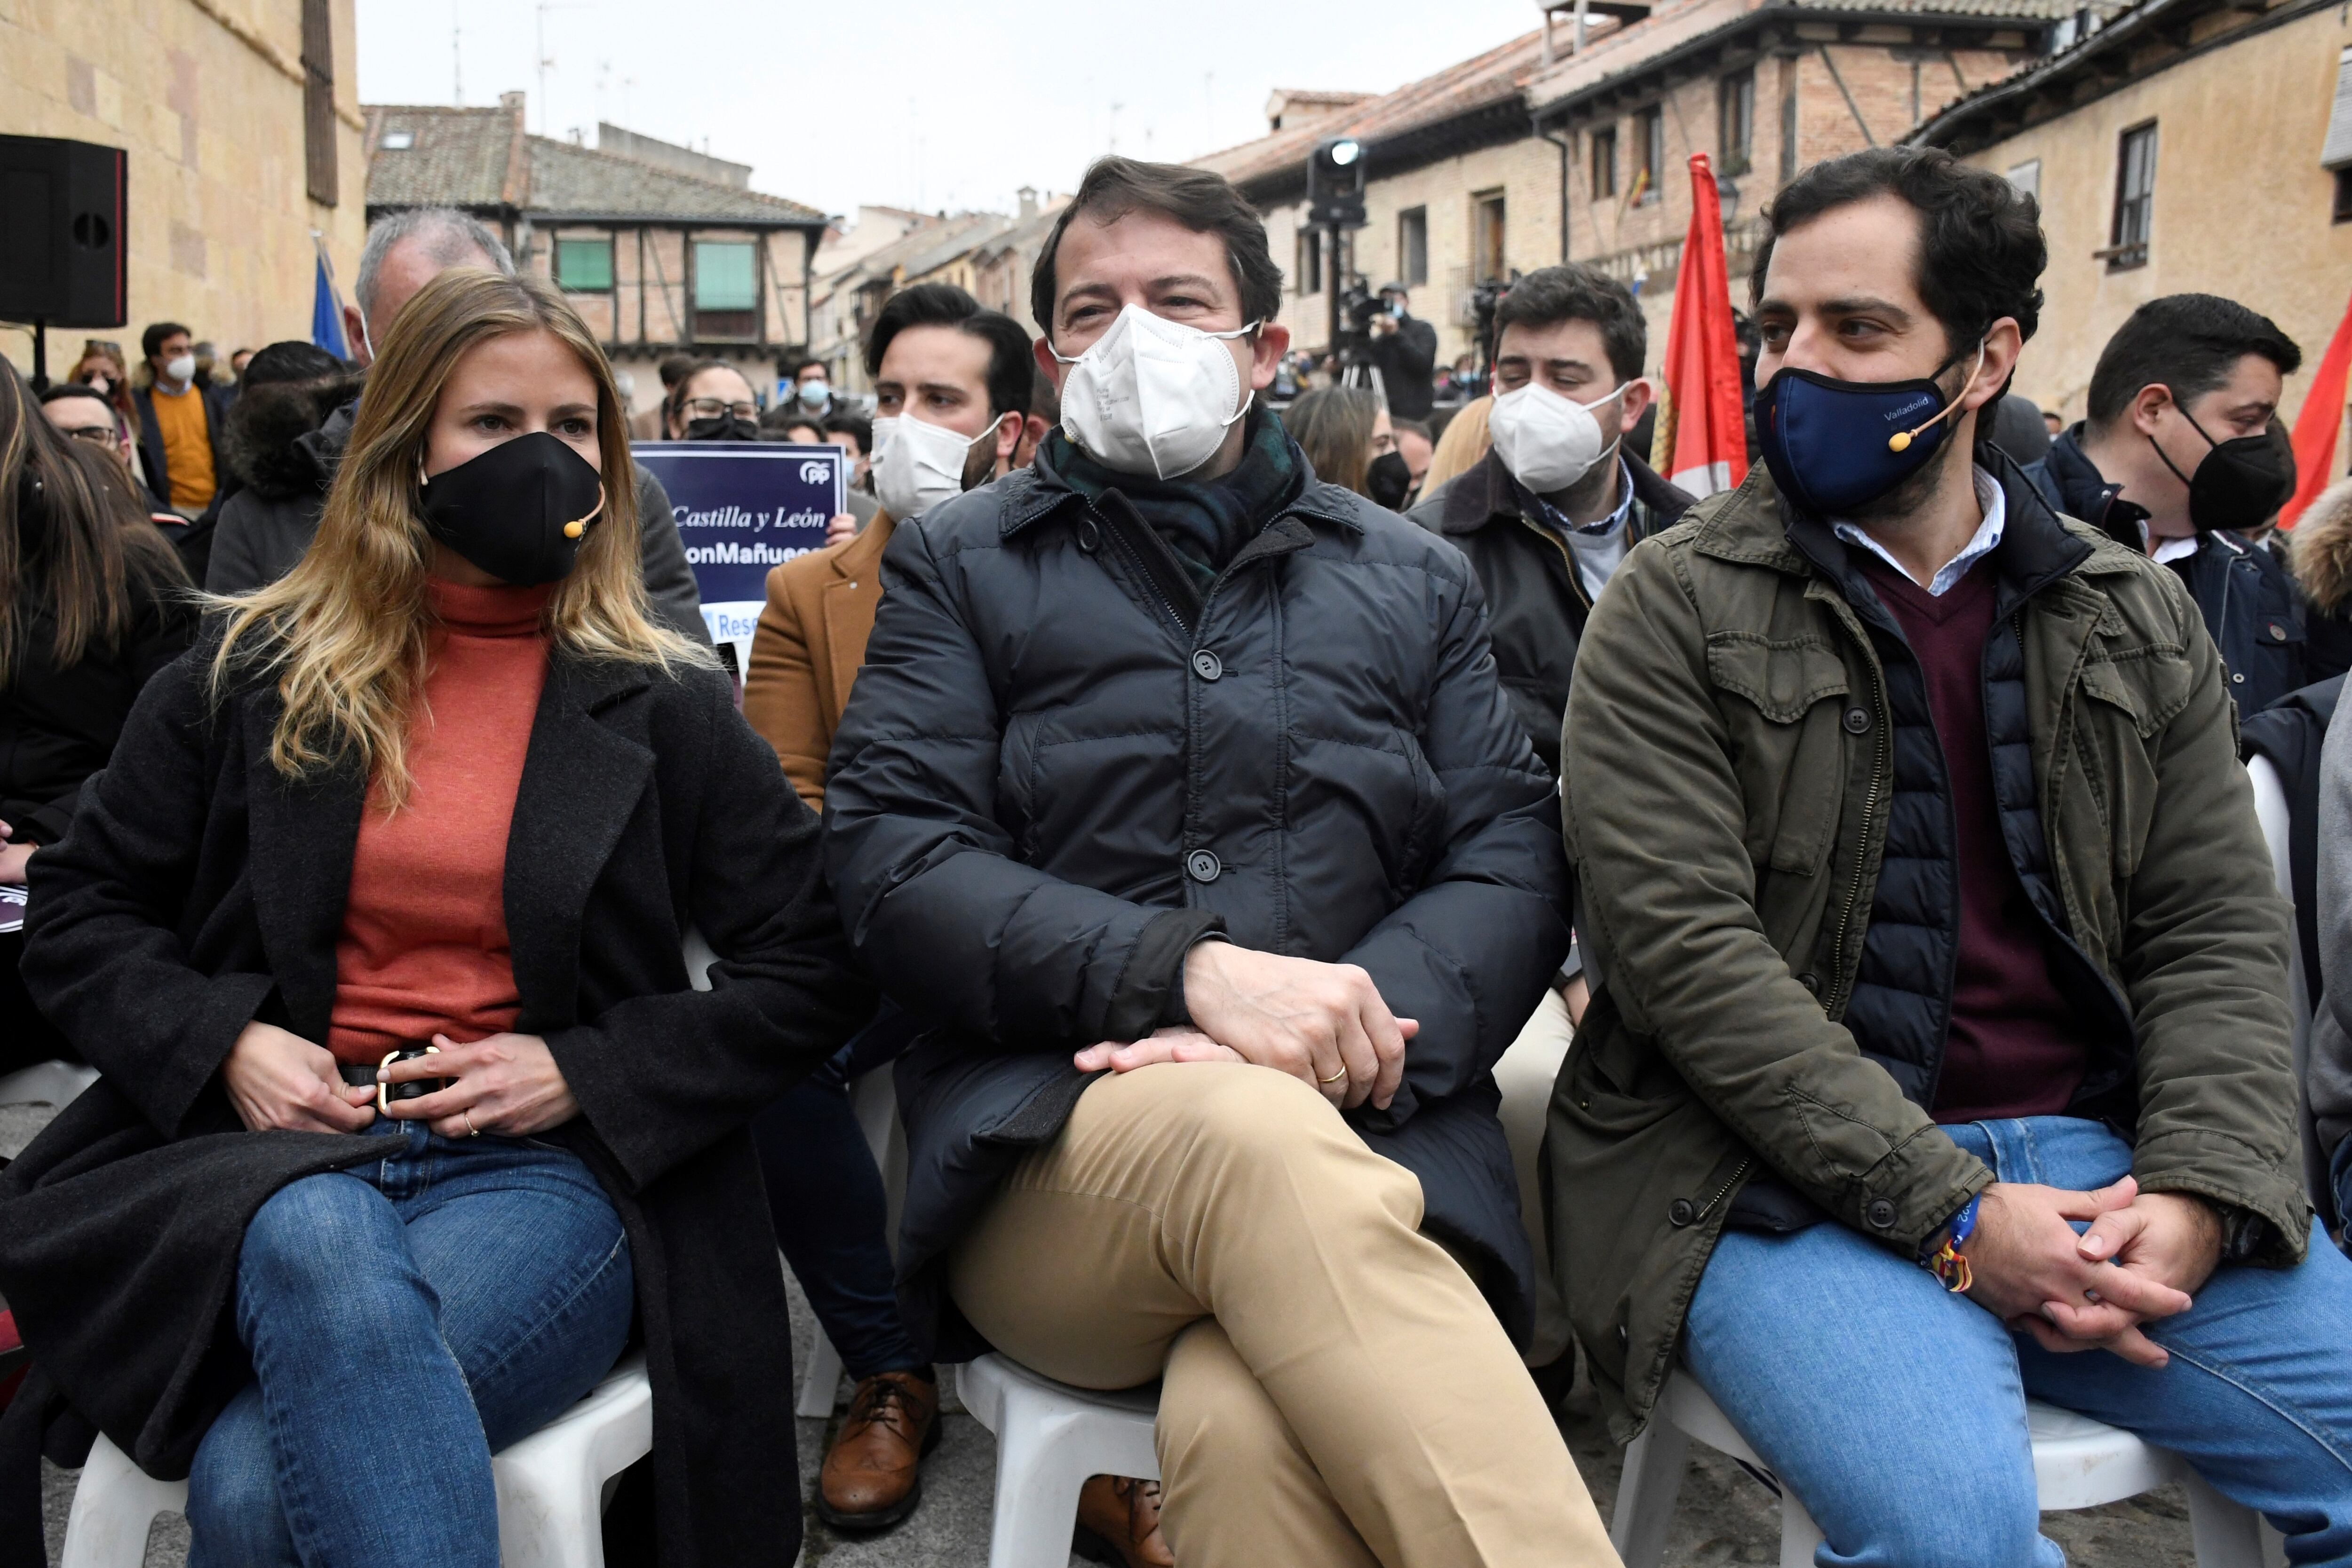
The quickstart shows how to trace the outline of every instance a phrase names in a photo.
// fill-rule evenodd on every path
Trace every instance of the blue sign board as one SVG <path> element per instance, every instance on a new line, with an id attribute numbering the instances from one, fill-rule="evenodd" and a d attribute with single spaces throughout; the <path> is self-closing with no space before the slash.
<path id="1" fill-rule="evenodd" d="M 662 442 L 634 444 L 633 457 L 659 479 L 670 498 L 677 525 L 697 580 L 704 614 L 715 643 L 736 644 L 739 660 L 744 660 L 764 601 L 766 574 L 776 565 L 824 546 L 827 521 L 845 509 L 843 451 L 839 446 L 734 442 Z"/>

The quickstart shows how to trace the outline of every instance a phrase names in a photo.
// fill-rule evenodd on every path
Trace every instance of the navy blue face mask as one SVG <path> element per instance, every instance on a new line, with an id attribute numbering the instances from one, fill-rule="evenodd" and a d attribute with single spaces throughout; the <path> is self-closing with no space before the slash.
<path id="1" fill-rule="evenodd" d="M 1959 394 L 1948 400 L 1932 378 L 1886 382 L 1853 382 L 1785 365 L 1756 395 L 1755 414 L 1761 453 L 1780 494 L 1812 514 L 1832 518 L 1847 517 L 1895 488 L 1921 470 L 1940 448 Z"/>

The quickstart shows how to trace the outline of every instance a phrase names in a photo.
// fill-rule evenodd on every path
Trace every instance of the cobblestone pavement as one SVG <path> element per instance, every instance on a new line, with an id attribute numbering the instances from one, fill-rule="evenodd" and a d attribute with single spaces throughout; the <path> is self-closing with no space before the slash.
<path id="1" fill-rule="evenodd" d="M 952 1369 L 946 1369 L 944 1439 L 924 1468 L 925 1500 L 915 1514 L 897 1529 L 879 1537 L 854 1538 L 832 1533 L 810 1513 L 802 1568 L 970 1568 L 985 1561 L 993 1479 L 994 1441 L 952 1397 Z M 1669 1568 L 1716 1568 L 1727 1564 L 1778 1562 L 1778 1500 L 1733 1463 L 1696 1446 L 1664 1558 Z M 2078 1568 L 2189 1568 L 2194 1563 L 2184 1493 L 2176 1485 L 2120 1504 L 2074 1513 L 2044 1516 L 2043 1528 Z M 1572 1395 L 1562 1422 L 1580 1469 L 1605 1519 L 1614 1500 L 1621 1454 Z M 52 1564 L 57 1563 L 76 1473 L 45 1466 L 44 1494 Z M 167 1515 L 151 1535 L 145 1568 L 183 1568 L 188 1549 L 185 1521 Z M 0 1107 L 0 1155 L 14 1155 L 37 1130 L 47 1113 L 30 1107 Z M 807 1418 L 799 1423 L 802 1492 L 809 1497 L 832 1422 Z M 791 1287 L 796 1355 L 806 1358 L 814 1326 L 796 1283 Z"/>

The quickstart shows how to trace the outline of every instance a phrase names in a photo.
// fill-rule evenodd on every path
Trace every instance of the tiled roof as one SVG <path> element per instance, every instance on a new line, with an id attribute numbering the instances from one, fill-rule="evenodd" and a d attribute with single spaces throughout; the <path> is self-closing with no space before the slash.
<path id="1" fill-rule="evenodd" d="M 1292 128 L 1192 161 L 1192 165 L 1219 172 L 1240 185 L 1302 167 L 1316 143 L 1328 137 L 1350 135 L 1369 143 L 1517 98 L 1527 80 L 1541 68 L 1541 33 L 1532 32 L 1356 107 L 1318 117 L 1307 125 Z M 1591 37 L 1604 33 L 1615 24 L 1596 21 Z"/>
<path id="2" fill-rule="evenodd" d="M 2127 71 L 2109 70 L 2104 57 L 2117 53 L 2128 61 L 2149 30 L 2179 26 L 2184 16 L 2191 17 L 2216 7 L 2207 0 L 2143 0 L 2129 8 L 2110 5 L 2094 6 L 2106 24 L 2049 58 L 1975 90 L 1929 117 L 1907 140 L 1918 144 L 1969 149 L 2019 129 L 2013 122 L 1996 136 L 1989 128 L 2004 114 L 2022 112 L 2012 106 L 2032 104 L 2036 94 L 2095 71 L 2116 86 L 2130 78 Z"/>
<path id="3" fill-rule="evenodd" d="M 875 250 L 827 279 L 828 291 L 846 287 L 854 289 L 871 279 L 889 279 L 902 271 L 906 277 L 914 277 L 979 245 L 1009 224 L 1000 214 L 962 213 L 932 221 Z"/>
<path id="4" fill-rule="evenodd" d="M 371 129 L 367 201 L 373 206 L 412 206 L 424 205 L 494 206 L 501 204 L 513 134 L 512 114 L 504 108 L 459 109 L 434 106 L 369 106 L 366 111 Z M 397 151 L 381 146 L 384 132 L 406 132 L 414 141 L 410 147 Z"/>
<path id="5" fill-rule="evenodd" d="M 534 216 L 822 226 L 826 214 L 799 202 L 696 178 L 632 159 L 539 136 L 519 136 L 515 111 L 499 109 L 457 109 L 440 106 L 370 106 L 368 204 L 373 208 L 447 204 L 474 208 L 509 206 Z M 405 132 L 412 141 L 406 149 L 384 145 L 386 136 Z"/>

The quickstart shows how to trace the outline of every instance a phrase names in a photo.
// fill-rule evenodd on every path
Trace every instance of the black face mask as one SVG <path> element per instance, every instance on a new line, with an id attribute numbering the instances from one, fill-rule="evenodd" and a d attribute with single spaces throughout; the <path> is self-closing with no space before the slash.
<path id="1" fill-rule="evenodd" d="M 688 420 L 685 427 L 685 439 L 693 442 L 727 441 L 739 442 L 757 442 L 761 436 L 756 422 L 728 415 Z"/>
<path id="2" fill-rule="evenodd" d="M 462 464 L 424 480 L 419 494 L 420 511 L 429 534 L 474 565 L 511 586 L 530 586 L 560 580 L 572 570 L 581 540 L 604 507 L 604 493 L 599 471 L 552 434 L 536 432 L 503 443 Z"/>
<path id="3" fill-rule="evenodd" d="M 1408 464 L 1401 453 L 1392 451 L 1374 457 L 1367 467 L 1367 482 L 1370 498 L 1378 506 L 1390 510 L 1399 510 L 1412 486 L 1412 478 Z"/>
<path id="4" fill-rule="evenodd" d="M 2167 467 L 2189 487 L 2191 525 L 2200 533 L 2217 530 L 2245 531 L 2260 526 L 2281 508 L 2294 493 L 2297 477 L 2294 455 L 2285 432 L 2275 422 L 2262 434 L 2216 443 L 2182 406 L 2179 411 L 2211 448 L 2192 476 L 2183 475 L 2152 435 L 2147 438 Z"/>

